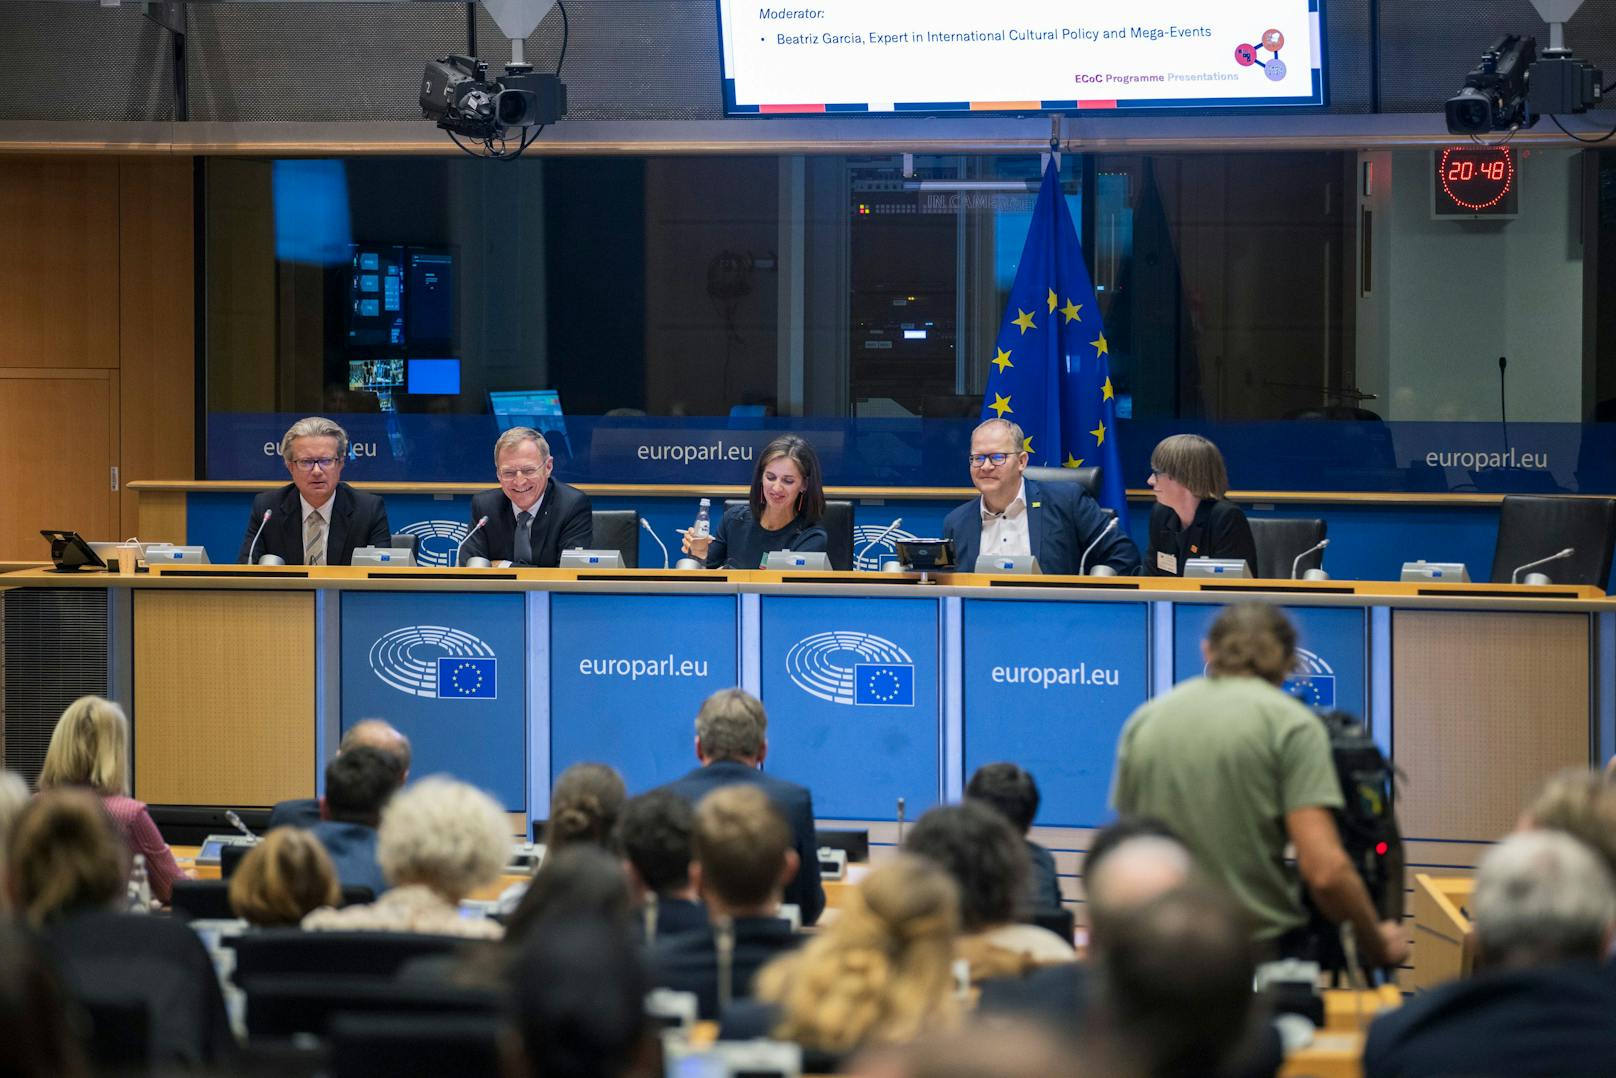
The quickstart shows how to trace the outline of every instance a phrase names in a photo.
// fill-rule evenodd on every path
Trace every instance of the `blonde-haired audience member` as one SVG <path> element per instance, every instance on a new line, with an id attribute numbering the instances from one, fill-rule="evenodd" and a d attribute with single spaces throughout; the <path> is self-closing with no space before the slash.
<path id="1" fill-rule="evenodd" d="M 497 922 L 461 917 L 458 904 L 470 893 L 497 880 L 509 856 L 512 834 L 509 818 L 488 795 L 467 784 L 440 775 L 425 778 L 395 795 L 384 810 L 379 831 L 377 857 L 391 889 L 374 903 L 337 910 L 317 910 L 302 920 L 305 929 L 403 931 L 498 939 L 504 930 Z"/>
<path id="2" fill-rule="evenodd" d="M 237 916 L 255 926 L 295 926 L 307 915 L 320 907 L 337 907 L 342 896 L 334 865 L 320 841 L 309 831 L 292 827 L 281 827 L 273 830 L 245 855 L 230 880 L 228 894 L 230 906 Z"/>
<path id="3" fill-rule="evenodd" d="M 1564 832 L 1579 840 L 1600 856 L 1607 869 L 1616 877 L 1616 788 L 1605 773 L 1585 768 L 1570 768 L 1553 775 L 1541 786 L 1522 814 L 1516 830 L 1554 830 Z"/>
<path id="4" fill-rule="evenodd" d="M 755 996 L 779 1009 L 772 1035 L 824 1053 L 840 1055 L 873 1043 L 906 1043 L 923 1034 L 955 1029 L 961 1015 L 953 978 L 954 939 L 959 929 L 959 898 L 955 883 L 945 870 L 922 858 L 903 854 L 870 872 L 837 919 L 797 951 L 774 960 L 757 974 Z"/>
<path id="5" fill-rule="evenodd" d="M 10 907 L 8 891 L 5 881 L 5 851 L 12 826 L 16 818 L 29 801 L 29 793 L 26 783 L 19 775 L 9 771 L 0 771 L 0 914 L 4 914 Z"/>
<path id="6" fill-rule="evenodd" d="M 186 877 L 150 816 L 144 803 L 129 797 L 128 762 L 129 729 L 127 717 L 117 704 L 97 696 L 84 696 L 73 702 L 62 714 L 52 734 L 37 785 L 40 791 L 67 786 L 86 786 L 99 796 L 105 809 L 112 818 L 131 853 L 143 855 L 153 896 L 165 904 L 170 900 L 174 880 Z"/>

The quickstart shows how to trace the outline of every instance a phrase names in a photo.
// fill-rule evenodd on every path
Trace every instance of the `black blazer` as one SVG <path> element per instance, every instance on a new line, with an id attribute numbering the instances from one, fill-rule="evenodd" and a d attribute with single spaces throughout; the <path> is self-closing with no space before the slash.
<path id="1" fill-rule="evenodd" d="M 1109 519 L 1099 505 L 1076 483 L 1057 482 L 1044 484 L 1024 478 L 1028 512 L 1029 544 L 1043 574 L 1070 575 L 1079 573 L 1083 551 L 1101 535 Z M 955 541 L 959 570 L 972 573 L 979 554 L 982 528 L 980 496 L 952 510 L 944 520 L 944 536 Z M 1140 561 L 1138 550 L 1121 525 L 1102 538 L 1089 555 L 1088 566 L 1107 564 L 1120 575 L 1134 575 L 1139 571 Z"/>
<path id="2" fill-rule="evenodd" d="M 278 555 L 289 565 L 303 564 L 303 541 L 304 525 L 299 492 L 293 483 L 261 493 L 254 499 L 247 526 L 237 557 L 238 563 L 247 563 L 250 546 L 253 562 L 266 553 Z M 335 491 L 326 544 L 326 563 L 330 565 L 349 565 L 356 548 L 363 546 L 389 547 L 391 543 L 391 532 L 383 499 L 376 495 L 355 490 L 345 482 L 339 482 Z M 273 513 L 255 547 L 253 543 L 266 509 Z"/>
<path id="3" fill-rule="evenodd" d="M 1242 559 L 1246 561 L 1255 576 L 1258 564 L 1255 541 L 1249 524 L 1240 508 L 1226 499 L 1203 499 L 1188 528 L 1182 528 L 1175 510 L 1159 503 L 1153 507 L 1150 519 L 1150 541 L 1146 561 L 1146 571 L 1148 575 L 1183 576 L 1185 561 L 1190 558 Z M 1159 563 L 1157 554 L 1165 554 L 1172 558 L 1173 569 L 1164 568 Z"/>
<path id="4" fill-rule="evenodd" d="M 727 760 L 715 762 L 695 770 L 663 787 L 694 805 L 714 789 L 740 782 L 758 785 L 784 815 L 793 832 L 793 843 L 801 861 L 797 874 L 784 888 L 784 901 L 797 904 L 801 912 L 802 925 L 808 926 L 816 923 L 825 906 L 825 897 L 820 873 L 811 794 L 806 788 L 774 777 L 738 761 Z"/>
<path id="5" fill-rule="evenodd" d="M 591 546 L 593 539 L 592 508 L 589 496 L 576 488 L 557 481 L 552 477 L 549 481 L 536 517 L 530 524 L 530 541 L 536 567 L 557 567 L 561 550 Z M 496 488 L 475 494 L 471 506 L 471 523 L 487 515 L 488 523 L 465 541 L 460 552 L 461 563 L 472 557 L 483 557 L 493 561 L 514 561 L 516 521 L 516 511 L 502 489 Z"/>

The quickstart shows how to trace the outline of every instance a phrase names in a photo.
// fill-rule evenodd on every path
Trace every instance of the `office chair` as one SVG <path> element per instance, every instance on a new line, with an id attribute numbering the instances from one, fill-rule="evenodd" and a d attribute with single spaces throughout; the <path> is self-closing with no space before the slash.
<path id="1" fill-rule="evenodd" d="M 493 990 L 394 980 L 372 976 L 324 976 L 308 972 L 303 974 L 267 974 L 254 977 L 245 987 L 247 1029 L 250 1037 L 279 1037 L 300 1034 L 325 1035 L 337 1014 L 382 1014 L 412 1017 L 415 1022 L 435 1015 L 483 1015 L 491 1018 L 497 1014 L 501 999 Z M 416 1066 L 394 1073 L 443 1073 Z"/>
<path id="2" fill-rule="evenodd" d="M 1496 583 L 1509 583 L 1516 568 L 1569 547 L 1575 549 L 1572 557 L 1542 566 L 1539 570 L 1556 583 L 1566 585 L 1592 585 L 1604 589 L 1611 573 L 1613 544 L 1616 540 L 1616 499 L 1525 496 L 1508 496 L 1502 500 L 1491 580 Z"/>
<path id="3" fill-rule="evenodd" d="M 635 510 L 592 510 L 592 549 L 615 549 L 621 553 L 624 566 L 628 568 L 639 568 L 640 514 Z"/>
<path id="4" fill-rule="evenodd" d="M 305 932 L 299 928 L 269 929 L 239 936 L 231 940 L 237 952 L 234 980 L 245 989 L 256 977 L 289 974 L 392 977 L 410 958 L 450 953 L 466 943 L 463 937 L 393 932 Z"/>
<path id="5" fill-rule="evenodd" d="M 1100 466 L 1087 466 L 1075 468 L 1030 466 L 1024 470 L 1023 477 L 1041 483 L 1072 482 L 1080 484 L 1092 499 L 1099 496 Z"/>
<path id="6" fill-rule="evenodd" d="M 1251 567 L 1255 577 L 1266 579 L 1290 579 L 1296 557 L 1326 537 L 1328 524 L 1322 519 L 1294 518 L 1264 518 L 1248 517 L 1257 553 L 1257 564 Z M 1298 578 L 1310 569 L 1321 568 L 1325 551 L 1319 550 L 1303 559 L 1297 569 Z"/>
<path id="7" fill-rule="evenodd" d="M 457 1074 L 465 1077 L 500 1074 L 499 1036 L 502 1024 L 496 1015 L 472 1013 L 440 1014 L 414 1014 L 341 1012 L 333 1016 L 329 1025 L 332 1078 L 390 1078 L 402 1074 Z"/>
<path id="8" fill-rule="evenodd" d="M 228 899 L 229 882 L 224 879 L 180 879 L 173 882 L 171 905 L 174 912 L 194 920 L 230 919 L 234 917 Z"/>

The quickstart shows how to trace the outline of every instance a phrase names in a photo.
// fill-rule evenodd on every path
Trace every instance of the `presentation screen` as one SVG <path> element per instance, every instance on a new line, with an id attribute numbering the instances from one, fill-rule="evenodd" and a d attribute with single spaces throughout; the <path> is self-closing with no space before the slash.
<path id="1" fill-rule="evenodd" d="M 1147 109 L 1170 110 L 1324 106 L 1323 0 L 1161 0 L 1140 4 L 1007 0 L 996 4 L 943 0 L 718 0 L 727 115 L 1006 112 Z"/>

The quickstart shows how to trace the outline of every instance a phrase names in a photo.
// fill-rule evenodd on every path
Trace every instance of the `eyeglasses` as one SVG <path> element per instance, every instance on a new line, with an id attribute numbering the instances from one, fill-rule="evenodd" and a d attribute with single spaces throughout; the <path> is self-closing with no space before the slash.
<path id="1" fill-rule="evenodd" d="M 995 452 L 984 454 L 969 454 L 967 459 L 971 467 L 980 469 L 990 464 L 995 467 L 1003 466 L 1008 460 L 1021 455 L 1017 453 Z"/>
<path id="2" fill-rule="evenodd" d="M 528 466 L 520 468 L 513 468 L 509 467 L 497 469 L 497 477 L 503 481 L 510 481 L 520 477 L 526 479 L 536 478 L 542 471 L 541 467 Z"/>
<path id="3" fill-rule="evenodd" d="M 294 459 L 291 463 L 304 472 L 308 472 L 318 468 L 322 470 L 331 470 L 340 463 L 339 458 L 327 457 Z"/>

